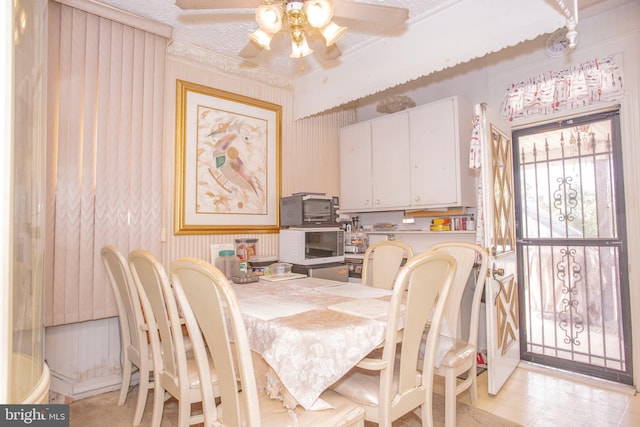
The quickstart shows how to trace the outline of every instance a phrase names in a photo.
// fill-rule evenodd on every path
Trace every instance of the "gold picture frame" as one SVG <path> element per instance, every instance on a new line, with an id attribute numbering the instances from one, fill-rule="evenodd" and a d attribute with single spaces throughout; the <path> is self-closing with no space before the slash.
<path id="1" fill-rule="evenodd" d="M 281 189 L 281 129 L 282 109 L 280 105 L 177 79 L 176 107 L 175 196 L 175 212 L 174 231 L 175 235 L 188 234 L 227 234 L 274 233 L 279 230 L 279 201 Z"/>

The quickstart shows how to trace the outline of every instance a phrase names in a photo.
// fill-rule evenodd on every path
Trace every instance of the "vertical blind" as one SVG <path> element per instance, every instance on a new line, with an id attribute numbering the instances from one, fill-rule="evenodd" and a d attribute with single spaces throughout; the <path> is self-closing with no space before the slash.
<path id="1" fill-rule="evenodd" d="M 47 170 L 45 277 L 45 325 L 50 326 L 98 319 L 117 315 L 114 297 L 100 258 L 100 250 L 105 244 L 114 245 L 126 254 L 134 248 L 144 248 L 160 256 L 160 242 L 162 183 L 162 131 L 166 38 L 83 10 L 54 2 L 49 3 L 49 32 Z"/>

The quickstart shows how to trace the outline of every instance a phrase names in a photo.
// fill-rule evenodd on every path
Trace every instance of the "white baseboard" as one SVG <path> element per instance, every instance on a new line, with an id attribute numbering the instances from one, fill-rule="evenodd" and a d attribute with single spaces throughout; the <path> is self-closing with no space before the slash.
<path id="1" fill-rule="evenodd" d="M 84 381 L 78 381 L 53 372 L 51 372 L 51 379 L 50 392 L 55 395 L 59 395 L 58 399 L 67 403 L 74 401 L 120 389 L 122 380 L 121 374 L 116 374 L 104 377 L 92 379 Z M 132 377 L 130 386 L 138 384 L 139 380 L 137 371 Z"/>

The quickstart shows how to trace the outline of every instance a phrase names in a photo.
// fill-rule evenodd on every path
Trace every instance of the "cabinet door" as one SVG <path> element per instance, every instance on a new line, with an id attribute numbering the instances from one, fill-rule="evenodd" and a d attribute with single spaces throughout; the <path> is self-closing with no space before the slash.
<path id="1" fill-rule="evenodd" d="M 455 99 L 449 98 L 412 109 L 409 113 L 411 146 L 410 151 L 410 167 L 412 190 L 411 198 L 413 206 L 418 207 L 457 205 L 460 201 L 459 149 Z"/>
<path id="2" fill-rule="evenodd" d="M 410 207 L 410 181 L 411 175 L 407 167 L 407 163 L 410 154 L 409 143 L 408 114 L 403 112 L 384 117 L 373 121 L 371 125 L 372 139 L 372 172 L 373 194 L 373 209 L 394 208 Z"/>
<path id="3" fill-rule="evenodd" d="M 340 204 L 342 212 L 372 208 L 372 191 L 371 178 L 372 174 L 371 135 L 371 129 L 370 122 L 363 122 L 348 126 L 340 129 L 340 179 L 341 195 Z"/>

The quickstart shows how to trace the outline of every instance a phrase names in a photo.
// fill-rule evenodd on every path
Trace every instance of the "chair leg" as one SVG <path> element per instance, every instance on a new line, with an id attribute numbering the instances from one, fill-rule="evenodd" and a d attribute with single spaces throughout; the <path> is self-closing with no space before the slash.
<path id="1" fill-rule="evenodd" d="M 134 414 L 133 425 L 136 426 L 140 424 L 143 416 L 149 389 L 149 370 L 145 369 L 139 369 L 140 376 L 140 380 L 139 385 L 138 395 L 135 412 Z"/>
<path id="2" fill-rule="evenodd" d="M 477 385 L 476 376 L 474 375 L 472 379 L 471 384 L 469 388 L 470 398 L 470 403 L 475 406 L 477 402 Z"/>
<path id="3" fill-rule="evenodd" d="M 191 403 L 184 399 L 180 399 L 178 403 L 179 405 L 179 414 L 178 427 L 189 427 L 190 423 L 191 409 Z"/>
<path id="4" fill-rule="evenodd" d="M 125 402 L 129 389 L 130 382 L 132 374 L 132 363 L 128 359 L 124 359 L 123 362 L 122 378 L 122 382 L 119 396 L 117 404 L 118 406 L 122 406 Z"/>
<path id="5" fill-rule="evenodd" d="M 155 381 L 156 385 L 154 389 L 154 397 L 152 418 L 151 427 L 160 427 L 161 422 L 163 413 L 165 399 L 164 398 L 165 390 L 159 385 L 159 381 L 156 379 Z"/>
<path id="6" fill-rule="evenodd" d="M 422 427 L 433 427 L 433 394 L 428 392 L 426 397 L 425 401 L 421 407 L 421 415 L 420 413 L 421 423 Z"/>
<path id="7" fill-rule="evenodd" d="M 456 378 L 455 371 L 451 369 L 448 369 L 445 375 L 445 427 L 456 427 L 457 398 L 456 391 L 457 380 Z"/>

